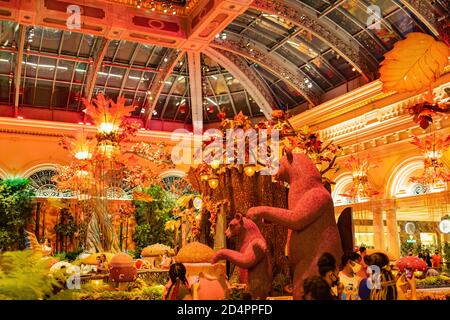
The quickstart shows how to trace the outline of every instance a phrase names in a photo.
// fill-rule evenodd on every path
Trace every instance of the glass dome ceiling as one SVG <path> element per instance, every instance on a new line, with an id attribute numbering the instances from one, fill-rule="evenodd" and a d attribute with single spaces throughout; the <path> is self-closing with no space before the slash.
<path id="1" fill-rule="evenodd" d="M 318 97 L 318 103 L 325 93 L 362 75 L 375 80 L 379 62 L 383 60 L 383 54 L 391 49 L 394 43 L 413 31 L 433 34 L 423 16 L 416 15 L 406 3 L 415 1 L 365 0 L 326 1 L 322 0 L 272 1 L 275 5 L 272 13 L 265 7 L 266 1 L 256 0 L 244 13 L 236 17 L 213 41 L 211 47 L 229 52 L 230 56 L 237 56 L 264 87 L 271 100 L 271 108 L 294 109 L 299 112 L 307 109 L 312 97 Z M 188 54 L 179 49 L 123 40 L 108 40 L 99 36 L 40 26 L 28 26 L 20 29 L 17 22 L 0 20 L 0 109 L 13 105 L 18 91 L 18 108 L 27 107 L 82 112 L 81 97 L 89 96 L 89 89 L 94 94 L 103 92 L 112 99 L 124 94 L 128 103 L 137 106 L 132 117 L 148 119 L 150 113 L 151 119 L 185 123 L 192 122 L 191 106 L 192 102 Z M 220 64 L 207 53 L 200 54 L 201 67 L 202 117 L 205 124 L 219 121 L 216 116 L 219 109 L 224 108 L 229 116 L 242 112 L 251 117 L 263 117 L 263 111 L 244 84 L 225 66 Z M 285 5 L 309 13 L 313 22 L 326 27 L 327 35 L 319 36 L 302 16 L 299 21 L 288 19 L 289 13 L 281 10 Z M 360 53 L 359 62 L 343 56 L 342 51 L 330 40 L 334 34 L 347 39 Z M 368 7 L 375 4 L 381 9 L 380 29 L 368 28 Z M 434 1 L 435 9 L 441 19 L 448 19 L 449 9 L 442 1 Z M 21 65 L 19 91 L 14 87 L 18 61 Z M 165 65 L 172 61 L 170 57 L 178 55 L 176 62 L 166 75 Z M 157 94 L 150 92 L 158 82 L 162 85 Z M 366 74 L 357 68 L 358 64 L 368 65 Z"/>

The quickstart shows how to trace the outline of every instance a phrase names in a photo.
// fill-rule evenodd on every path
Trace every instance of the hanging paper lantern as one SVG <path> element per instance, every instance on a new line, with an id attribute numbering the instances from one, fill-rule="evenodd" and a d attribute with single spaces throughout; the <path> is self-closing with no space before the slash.
<path id="1" fill-rule="evenodd" d="M 184 114 L 186 113 L 186 107 L 187 106 L 184 105 L 180 106 L 179 111 L 179 113 Z"/>

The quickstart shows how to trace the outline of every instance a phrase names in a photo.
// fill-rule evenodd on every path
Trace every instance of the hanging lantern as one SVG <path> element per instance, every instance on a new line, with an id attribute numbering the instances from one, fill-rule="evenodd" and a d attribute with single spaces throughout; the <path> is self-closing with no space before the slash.
<path id="1" fill-rule="evenodd" d="M 445 188 L 445 184 L 450 180 L 450 172 L 442 160 L 443 153 L 450 147 L 450 136 L 443 138 L 434 133 L 421 139 L 414 137 L 412 144 L 416 145 L 421 151 L 424 156 L 424 170 L 421 176 L 417 177 L 411 177 L 409 181 L 420 183 L 429 187 L 438 189 Z"/>
<path id="2" fill-rule="evenodd" d="M 209 174 L 202 174 L 200 177 L 201 181 L 208 181 L 209 176 L 207 175 Z"/>
<path id="3" fill-rule="evenodd" d="M 252 177 L 256 172 L 256 167 L 253 165 L 249 164 L 244 167 L 244 171 L 247 176 Z"/>
<path id="4" fill-rule="evenodd" d="M 181 114 L 185 114 L 186 112 L 186 107 L 187 106 L 184 105 L 180 106 L 179 111 Z"/>
<path id="5" fill-rule="evenodd" d="M 214 174 L 212 175 L 208 178 L 208 184 L 211 189 L 215 189 L 217 188 L 219 184 L 219 180 L 217 176 L 217 175 Z"/>
<path id="6" fill-rule="evenodd" d="M 210 164 L 210 166 L 214 169 L 218 169 L 220 166 L 220 161 L 215 159 L 216 160 L 212 160 Z"/>
<path id="7" fill-rule="evenodd" d="M 352 156 L 345 162 L 345 166 L 351 171 L 352 175 L 352 186 L 350 192 L 347 194 L 339 194 L 342 196 L 354 199 L 358 202 L 364 202 L 369 200 L 373 196 L 379 194 L 371 185 L 368 178 L 368 170 L 371 165 L 369 159 L 369 158 L 364 159 L 360 159 L 359 157 Z"/>

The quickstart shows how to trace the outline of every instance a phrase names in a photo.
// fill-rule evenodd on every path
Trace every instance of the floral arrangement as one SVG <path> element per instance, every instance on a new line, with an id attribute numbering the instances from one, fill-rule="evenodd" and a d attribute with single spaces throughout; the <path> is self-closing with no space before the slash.
<path id="1" fill-rule="evenodd" d="M 91 212 L 96 212 L 99 227 L 89 235 L 89 239 L 93 239 L 89 245 L 107 250 L 117 249 L 117 242 L 110 228 L 112 221 L 107 209 L 111 197 L 107 195 L 111 189 L 120 190 L 119 194 L 126 194 L 124 190 L 146 187 L 161 183 L 153 167 L 173 167 L 164 144 L 152 144 L 143 142 L 132 144 L 128 143 L 137 133 L 140 127 L 139 123 L 127 120 L 126 118 L 134 108 L 134 106 L 125 106 L 125 97 L 119 97 L 116 103 L 110 99 L 106 99 L 101 92 L 93 101 L 93 105 L 83 98 L 87 116 L 91 117 L 97 129 L 96 139 L 88 139 L 82 131 L 74 138 L 62 138 L 61 145 L 70 152 L 73 160 L 70 165 L 58 167 L 58 175 L 52 177 L 59 189 L 65 190 L 69 189 L 78 195 L 80 200 L 87 200 L 80 205 L 84 214 L 92 216 Z M 152 201 L 145 195 L 140 194 L 139 189 L 132 194 L 138 199 L 143 199 L 147 202 Z M 106 241 L 101 241 L 100 230 L 105 230 L 109 234 L 104 234 Z"/>
<path id="2" fill-rule="evenodd" d="M 450 113 L 450 88 L 446 88 L 443 95 L 434 98 L 430 97 L 427 97 L 427 101 L 417 104 L 408 108 L 409 114 L 413 116 L 414 122 L 418 123 L 422 129 L 427 129 L 432 122 L 433 124 L 433 117 L 440 114 L 445 113 Z"/>
<path id="3" fill-rule="evenodd" d="M 368 180 L 368 172 L 370 167 L 372 167 L 369 157 L 363 158 L 356 157 L 352 155 L 344 162 L 344 166 L 351 171 L 353 179 L 352 184 L 351 191 L 347 194 L 339 194 L 345 197 L 361 199 L 370 197 L 379 194 L 371 185 Z"/>
<path id="4" fill-rule="evenodd" d="M 118 98 L 117 103 L 114 102 L 110 99 L 106 100 L 105 96 L 101 93 L 99 93 L 96 98 L 92 98 L 93 104 L 91 104 L 86 98 L 81 99 L 86 107 L 86 114 L 91 117 L 93 121 L 98 127 L 98 141 L 107 140 L 114 141 L 118 140 L 117 133 L 123 121 L 135 108 L 135 106 L 125 106 L 126 99 L 123 96 Z"/>
<path id="5" fill-rule="evenodd" d="M 215 202 L 209 197 L 205 197 L 203 200 L 203 205 L 204 207 L 210 214 L 209 222 L 211 223 L 210 232 L 210 236 L 214 236 L 216 232 L 217 221 L 217 217 L 219 213 L 221 206 L 228 206 L 229 204 L 229 200 L 225 199 L 220 201 Z"/>
<path id="6" fill-rule="evenodd" d="M 220 129 L 224 135 L 228 129 L 244 129 L 242 130 L 254 129 L 258 132 L 261 130 L 266 130 L 267 134 L 270 135 L 271 130 L 279 130 L 280 134 L 280 141 L 283 147 L 291 148 L 295 152 L 301 152 L 306 154 L 315 163 L 323 178 L 323 182 L 334 183 L 324 176 L 325 173 L 332 169 L 338 172 L 339 168 L 335 163 L 337 157 L 342 147 L 334 145 L 332 141 L 325 143 L 320 139 L 317 133 L 311 131 L 309 127 L 305 126 L 300 130 L 296 131 L 289 122 L 290 114 L 282 110 L 273 110 L 270 120 L 262 121 L 255 125 L 241 112 L 232 119 L 227 119 L 226 114 L 223 109 L 219 112 L 218 116 L 222 121 L 220 125 Z M 199 176 L 209 176 L 215 173 L 219 174 L 223 172 L 228 168 L 236 167 L 235 163 L 230 161 L 230 163 L 223 165 L 218 165 L 217 168 L 213 168 L 205 163 L 199 166 L 196 171 Z M 245 153 L 245 162 L 256 158 L 255 150 L 246 146 Z M 203 148 L 216 141 L 217 137 L 211 137 L 211 139 L 204 142 Z M 270 160 L 268 159 L 267 163 L 263 163 L 257 160 L 257 165 L 264 167 L 270 166 Z M 250 145 L 256 145 L 255 141 L 250 141 Z M 223 159 L 229 155 L 224 154 Z M 225 140 L 223 150 L 226 150 L 225 145 Z"/>
<path id="7" fill-rule="evenodd" d="M 444 138 L 435 134 L 431 134 L 421 139 L 414 135 L 412 144 L 418 147 L 421 152 L 424 156 L 424 170 L 421 176 L 415 177 L 411 177 L 410 181 L 432 186 L 440 182 L 442 183 L 450 181 L 450 172 L 441 159 L 443 152 L 450 147 L 450 135 Z"/>
<path id="8" fill-rule="evenodd" d="M 194 208 L 189 208 L 182 210 L 178 207 L 172 211 L 173 216 L 177 218 L 176 220 L 169 220 L 165 225 L 166 230 L 170 230 L 172 231 L 177 230 L 182 222 L 185 221 L 188 223 L 190 231 L 191 240 L 195 241 L 200 233 L 200 221 L 199 216 L 196 212 Z"/>

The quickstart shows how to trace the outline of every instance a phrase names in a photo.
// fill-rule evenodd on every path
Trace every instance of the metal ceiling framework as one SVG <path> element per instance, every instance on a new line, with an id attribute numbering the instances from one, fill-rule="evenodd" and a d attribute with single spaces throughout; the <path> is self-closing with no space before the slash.
<path id="1" fill-rule="evenodd" d="M 58 0 L 35 0 L 29 1 L 5 0 L 0 3 L 1 37 L 0 50 L 0 84 L 2 88 L 9 81 L 8 97 L 0 102 L 13 101 L 14 115 L 18 117 L 20 105 L 37 105 L 36 94 L 38 88 L 49 87 L 49 108 L 62 108 L 62 101 L 57 107 L 53 100 L 62 92 L 67 92 L 64 110 L 80 111 L 80 93 L 90 99 L 95 91 L 102 90 L 114 95 L 124 94 L 132 103 L 138 105 L 136 116 L 141 117 L 146 127 L 151 127 L 152 116 L 165 121 L 164 114 L 169 106 L 175 108 L 167 121 L 177 121 L 180 116 L 180 100 L 188 100 L 193 112 L 185 112 L 184 123 L 190 115 L 193 122 L 218 120 L 206 112 L 209 99 L 213 99 L 218 107 L 225 96 L 234 114 L 241 111 L 250 116 L 269 115 L 273 108 L 299 105 L 306 99 L 311 106 L 317 105 L 324 93 L 359 75 L 371 80 L 375 78 L 381 54 L 389 50 L 394 42 L 404 37 L 410 31 L 418 30 L 438 35 L 431 18 L 433 13 L 431 3 L 414 0 L 349 0 L 332 2 L 303 0 L 254 0 L 196 1 L 188 16 L 172 17 L 130 7 L 130 1 L 84 1 L 82 8 L 82 27 L 78 30 L 69 30 L 64 23 L 68 15 L 64 11 L 66 3 Z M 372 30 L 362 22 L 365 10 L 373 3 L 379 4 L 383 12 L 381 23 L 384 36 Z M 200 51 L 219 64 L 219 69 L 206 72 Z M 176 93 L 175 81 L 181 76 L 187 76 L 185 90 Z M 210 77 L 220 77 L 224 92 L 216 90 Z M 1 63 L 14 65 L 14 86 L 11 86 L 11 73 Z M 39 29 L 41 33 L 39 46 L 29 36 Z M 163 107 L 157 117 L 153 115 L 159 101 Z M 244 96 L 245 103 L 236 103 L 233 96 Z M 225 77 L 235 78 L 233 90 Z M 80 41 L 71 50 L 67 50 L 73 41 Z M 206 96 L 205 86 L 210 87 L 211 97 Z M 399 23 L 403 18 L 410 23 L 406 26 Z M 182 68 L 179 64 L 185 56 L 187 60 Z M 113 2 L 122 2 L 128 5 L 110 4 Z M 174 107 L 170 105 L 170 101 L 178 101 Z M 114 49 L 112 59 L 107 53 Z M 33 91 L 33 99 L 26 98 Z M 168 87 L 170 77 L 175 77 Z"/>

